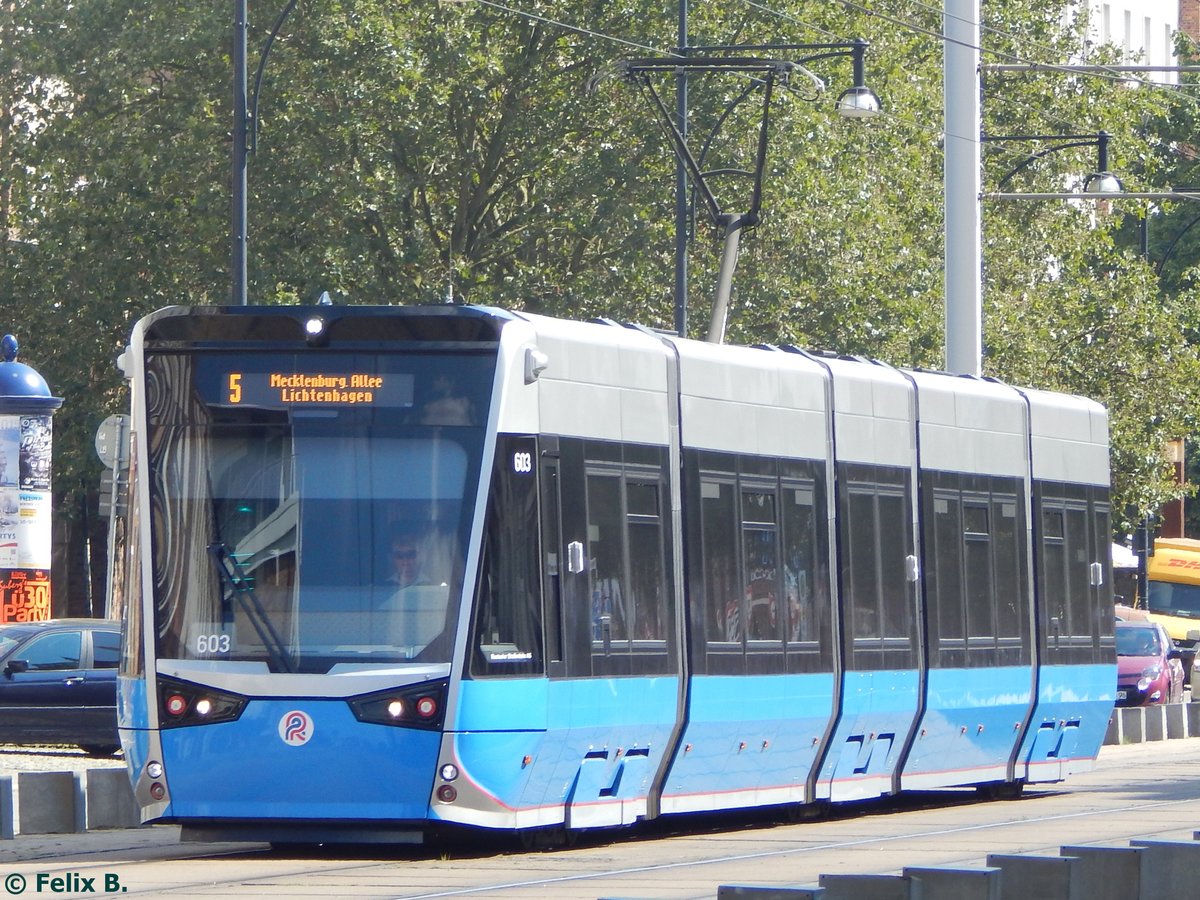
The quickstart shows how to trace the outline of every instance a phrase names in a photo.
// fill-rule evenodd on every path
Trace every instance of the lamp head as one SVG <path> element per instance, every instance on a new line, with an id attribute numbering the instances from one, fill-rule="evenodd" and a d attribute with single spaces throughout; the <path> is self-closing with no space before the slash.
<path id="1" fill-rule="evenodd" d="M 878 115 L 882 109 L 880 100 L 874 91 L 864 85 L 856 85 L 842 92 L 835 103 L 838 114 L 847 118 L 870 118 Z"/>
<path id="2" fill-rule="evenodd" d="M 865 85 L 865 55 L 868 43 L 860 38 L 853 41 L 851 52 L 853 64 L 853 86 L 842 92 L 837 101 L 836 107 L 839 114 L 848 118 L 871 118 L 881 113 L 881 104 L 877 95 Z"/>
<path id="3" fill-rule="evenodd" d="M 1097 195 L 1121 194 L 1124 190 L 1122 182 L 1109 171 L 1099 171 L 1087 176 L 1084 182 L 1083 193 Z"/>

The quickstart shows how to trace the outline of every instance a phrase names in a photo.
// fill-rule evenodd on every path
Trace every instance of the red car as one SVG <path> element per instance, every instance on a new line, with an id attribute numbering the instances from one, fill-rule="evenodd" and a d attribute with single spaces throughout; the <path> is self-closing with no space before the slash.
<path id="1" fill-rule="evenodd" d="M 1183 698 L 1183 684 L 1184 676 L 1180 653 L 1174 646 L 1162 625 L 1147 621 L 1116 621 L 1115 626 L 1118 670 L 1116 706 L 1125 706 L 1181 702 Z"/>

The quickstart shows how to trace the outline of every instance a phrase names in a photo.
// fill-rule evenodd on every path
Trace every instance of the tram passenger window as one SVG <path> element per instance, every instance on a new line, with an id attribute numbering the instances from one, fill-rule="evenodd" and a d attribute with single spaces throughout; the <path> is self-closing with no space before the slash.
<path id="1" fill-rule="evenodd" d="M 879 639 L 883 632 L 879 609 L 878 574 L 877 518 L 873 494 L 854 490 L 849 499 L 849 543 L 843 559 L 844 581 L 849 587 L 852 637 L 856 639 Z"/>
<path id="2" fill-rule="evenodd" d="M 627 642 L 629 618 L 623 581 L 624 571 L 624 552 L 620 488 L 621 482 L 619 475 L 590 474 L 587 479 L 589 583 L 591 602 L 592 640 L 610 647 L 613 642 Z"/>
<path id="3" fill-rule="evenodd" d="M 1022 573 L 1023 546 L 1023 532 L 1018 526 L 1018 500 L 1014 497 L 993 500 L 993 519 L 995 523 L 994 555 L 996 576 L 995 587 L 997 602 L 997 633 L 1000 638 L 1023 638 L 1027 632 L 1026 597 L 1026 581 Z"/>
<path id="4" fill-rule="evenodd" d="M 881 492 L 878 497 L 878 533 L 880 566 L 878 572 L 883 613 L 883 637 L 908 640 L 911 632 L 912 615 L 906 558 L 910 551 L 911 542 L 908 536 L 911 527 L 906 498 L 899 494 Z"/>
<path id="5" fill-rule="evenodd" d="M 704 481 L 701 485 L 702 538 L 708 626 L 707 633 L 709 642 L 740 642 L 742 637 L 740 602 L 737 575 L 737 534 L 735 520 L 734 485 L 726 482 Z"/>
<path id="6" fill-rule="evenodd" d="M 742 527 L 744 570 L 744 590 L 748 640 L 779 640 L 780 625 L 778 579 L 779 575 L 775 499 L 774 494 L 758 490 L 742 492 Z"/>
<path id="7" fill-rule="evenodd" d="M 821 633 L 821 623 L 827 603 L 827 583 L 822 583 L 817 567 L 817 522 L 814 506 L 814 492 L 812 488 L 785 487 L 781 495 L 784 531 L 784 582 L 783 586 L 787 615 L 786 639 L 791 643 L 819 642 Z"/>
<path id="8" fill-rule="evenodd" d="M 933 500 L 934 516 L 932 550 L 934 562 L 928 582 L 928 596 L 936 611 L 934 618 L 938 629 L 939 645 L 942 650 L 950 649 L 947 645 L 960 646 L 965 637 L 960 543 L 963 531 L 961 523 L 961 509 L 958 492 L 941 494 Z"/>
<path id="9" fill-rule="evenodd" d="M 963 503 L 967 625 L 969 638 L 980 638 L 987 639 L 993 637 L 992 602 L 991 542 L 989 524 L 988 507 L 977 500 Z"/>
<path id="10" fill-rule="evenodd" d="M 666 638 L 665 583 L 665 567 L 664 544 L 659 505 L 659 488 L 657 484 L 628 481 L 626 485 L 628 538 L 630 571 L 630 608 L 633 618 L 632 636 L 637 640 L 661 641 Z"/>
<path id="11" fill-rule="evenodd" d="M 1057 509 L 1046 509 L 1042 515 L 1043 536 L 1042 545 L 1041 594 L 1047 614 L 1046 628 L 1050 646 L 1056 646 L 1059 637 L 1069 633 L 1067 593 L 1067 560 L 1065 540 L 1064 512 Z"/>
<path id="12" fill-rule="evenodd" d="M 1091 639 L 1094 629 L 1088 572 L 1090 559 L 1088 553 L 1089 546 L 1087 520 L 1087 509 L 1073 506 L 1066 510 L 1067 545 L 1069 560 L 1067 576 L 1069 593 L 1071 636 Z"/>

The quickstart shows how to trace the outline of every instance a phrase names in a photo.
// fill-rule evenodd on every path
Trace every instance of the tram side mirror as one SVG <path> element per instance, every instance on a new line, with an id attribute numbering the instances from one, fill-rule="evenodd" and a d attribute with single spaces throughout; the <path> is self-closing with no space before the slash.
<path id="1" fill-rule="evenodd" d="M 524 380 L 527 385 L 536 381 L 549 365 L 549 357 L 544 353 L 534 348 L 530 347 L 525 350 L 524 367 Z"/>
<path id="2" fill-rule="evenodd" d="M 567 545 L 568 569 L 569 573 L 578 574 L 585 571 L 585 561 L 583 544 L 577 541 L 573 541 Z"/>

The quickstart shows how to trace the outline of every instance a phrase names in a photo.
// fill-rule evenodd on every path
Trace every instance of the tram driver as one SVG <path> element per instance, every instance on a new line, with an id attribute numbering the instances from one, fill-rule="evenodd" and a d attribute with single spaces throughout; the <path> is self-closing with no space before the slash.
<path id="1" fill-rule="evenodd" d="M 376 604 L 376 611 L 383 636 L 392 644 L 408 649 L 409 654 L 414 656 L 433 642 L 445 628 L 455 559 L 453 538 L 434 527 L 424 531 L 413 525 L 401 525 L 394 530 L 389 546 L 390 575 L 386 579 Z"/>

